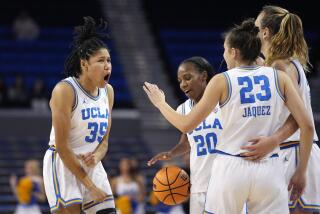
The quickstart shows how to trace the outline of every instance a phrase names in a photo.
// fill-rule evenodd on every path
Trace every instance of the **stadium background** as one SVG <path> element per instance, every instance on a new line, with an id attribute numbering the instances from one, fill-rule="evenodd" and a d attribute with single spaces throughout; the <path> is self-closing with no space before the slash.
<path id="1" fill-rule="evenodd" d="M 22 175 L 24 160 L 35 157 L 41 161 L 46 150 L 51 126 L 50 112 L 46 105 L 42 107 L 41 102 L 47 103 L 53 86 L 64 77 L 62 73 L 64 60 L 69 51 L 69 47 L 72 37 L 73 26 L 81 24 L 83 16 L 102 17 L 109 21 L 110 40 L 106 42 L 111 50 L 113 65 L 111 83 L 115 90 L 115 103 L 111 133 L 109 151 L 103 163 L 110 177 L 116 175 L 119 161 L 122 157 L 133 156 L 139 159 L 141 172 L 146 176 L 147 192 L 151 190 L 152 177 L 159 168 L 160 164 L 152 168 L 146 167 L 146 162 L 154 153 L 166 150 L 177 142 L 179 133 L 169 125 L 149 103 L 141 88 L 143 81 L 156 82 L 166 92 L 168 102 L 175 107 L 186 98 L 179 90 L 176 78 L 176 68 L 183 59 L 193 56 L 203 56 L 212 63 L 217 72 L 225 71 L 225 65 L 222 61 L 223 47 L 221 33 L 233 25 L 248 17 L 256 17 L 262 6 L 266 4 L 275 4 L 286 8 L 300 16 L 304 25 L 305 36 L 309 45 L 311 62 L 314 66 L 308 77 L 312 92 L 312 102 L 316 125 L 319 134 L 320 120 L 320 28 L 316 18 L 319 10 L 312 2 L 290 1 L 215 1 L 141 0 L 94 0 L 45 1 L 35 0 L 29 1 L 3 0 L 0 9 L 0 81 L 4 82 L 7 88 L 13 86 L 18 76 L 22 77 L 27 99 L 23 102 L 0 101 L 0 213 L 12 213 L 17 202 L 11 192 L 8 181 L 11 174 Z M 29 41 L 15 40 L 12 30 L 13 22 L 22 10 L 27 12 L 38 23 L 40 30 L 39 38 Z M 43 81 L 46 89 L 40 100 L 32 95 L 32 90 L 38 78 Z M 42 204 L 43 211 L 48 212 L 48 204 Z M 0 94 L 4 93 L 0 83 Z M 152 214 L 152 207 L 147 208 Z M 178 165 L 183 163 L 178 160 Z"/>

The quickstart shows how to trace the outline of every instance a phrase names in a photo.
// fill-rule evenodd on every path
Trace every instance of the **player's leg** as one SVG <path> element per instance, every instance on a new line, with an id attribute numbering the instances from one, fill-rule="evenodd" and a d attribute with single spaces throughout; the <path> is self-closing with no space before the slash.
<path id="1" fill-rule="evenodd" d="M 278 158 L 270 158 L 269 160 L 255 163 L 253 163 L 253 169 L 252 177 L 253 181 L 250 190 L 248 202 L 248 213 L 253 214 L 267 214 L 271 213 L 278 214 L 289 214 L 289 209 L 287 203 L 288 201 L 287 186 L 285 182 L 283 170 L 283 166 L 282 161 Z"/>
<path id="2" fill-rule="evenodd" d="M 81 205 L 79 204 L 74 204 L 76 205 L 72 205 L 67 207 L 59 207 L 61 208 L 53 213 L 57 214 L 80 214 L 81 210 Z"/>
<path id="3" fill-rule="evenodd" d="M 212 175 L 210 180 L 208 189 L 206 197 L 205 208 L 205 213 L 235 213 L 239 214 L 242 210 L 245 203 L 248 197 L 251 180 L 250 175 L 250 167 L 248 167 L 248 162 L 240 158 L 222 155 L 218 155 L 216 159 L 214 160 L 212 168 Z"/>
<path id="4" fill-rule="evenodd" d="M 316 212 L 310 211 L 305 211 L 298 208 L 295 209 L 290 211 L 290 214 L 316 214 Z"/>
<path id="5" fill-rule="evenodd" d="M 103 209 L 96 212 L 96 214 L 117 214 L 117 213 L 115 208 L 105 208 L 107 209 Z"/>
<path id="6" fill-rule="evenodd" d="M 97 187 L 104 191 L 107 195 L 107 196 L 104 201 L 99 203 L 92 200 L 90 195 L 88 191 L 84 189 L 84 196 L 83 201 L 84 201 L 82 209 L 87 214 L 95 214 L 99 212 L 99 214 L 111 214 L 116 213 L 115 205 L 113 196 L 106 172 L 105 171 L 103 167 L 101 162 L 97 164 L 97 166 L 93 169 L 91 169 L 87 172 L 89 177 L 90 177 Z"/>
<path id="7" fill-rule="evenodd" d="M 318 167 L 320 160 L 320 151 L 319 147 L 315 144 L 313 144 L 308 164 L 306 175 L 306 186 L 303 194 L 298 201 L 289 201 L 289 206 L 292 213 L 297 214 L 301 213 L 306 214 L 311 214 L 314 212 L 320 212 L 320 168 Z M 298 160 L 299 148 L 297 145 L 296 147 L 291 147 L 281 151 L 281 157 L 283 158 L 286 175 L 286 178 L 287 184 L 295 171 Z M 290 191 L 289 194 L 290 197 Z"/>

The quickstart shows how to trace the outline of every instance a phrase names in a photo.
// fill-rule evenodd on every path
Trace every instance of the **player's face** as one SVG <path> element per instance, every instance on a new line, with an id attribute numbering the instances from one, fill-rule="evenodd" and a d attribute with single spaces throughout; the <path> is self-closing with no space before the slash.
<path id="1" fill-rule="evenodd" d="M 180 85 L 180 89 L 184 92 L 187 97 L 197 102 L 200 100 L 207 84 L 206 81 L 207 77 L 206 72 L 202 72 L 198 71 L 194 64 L 190 63 L 184 63 L 179 66 L 177 75 L 178 81 Z"/>
<path id="2" fill-rule="evenodd" d="M 259 31 L 258 36 L 263 43 L 262 39 L 263 41 L 261 29 L 261 25 L 262 13 L 260 13 L 256 19 L 255 22 L 255 26 L 259 28 Z"/>
<path id="3" fill-rule="evenodd" d="M 223 56 L 226 62 L 228 70 L 229 69 L 231 69 L 235 67 L 235 63 L 233 54 L 232 53 L 232 48 L 230 48 L 226 41 L 228 40 L 226 39 L 224 43 L 224 52 Z"/>
<path id="4" fill-rule="evenodd" d="M 261 48 L 261 49 L 264 54 L 266 54 L 266 49 L 268 49 L 268 46 L 267 48 L 269 41 L 269 35 L 268 37 L 269 33 L 267 32 L 269 32 L 267 28 L 262 28 L 261 24 L 263 17 L 264 19 L 264 14 L 263 12 L 259 14 L 255 21 L 255 26 L 259 28 L 259 30 L 258 37 L 260 38 L 262 47 Z"/>
<path id="5" fill-rule="evenodd" d="M 88 76 L 91 80 L 97 87 L 102 88 L 106 87 L 107 84 L 111 75 L 112 66 L 111 62 L 111 58 L 109 53 L 107 49 L 103 48 L 99 50 L 96 53 L 90 57 L 87 64 L 88 68 Z"/>

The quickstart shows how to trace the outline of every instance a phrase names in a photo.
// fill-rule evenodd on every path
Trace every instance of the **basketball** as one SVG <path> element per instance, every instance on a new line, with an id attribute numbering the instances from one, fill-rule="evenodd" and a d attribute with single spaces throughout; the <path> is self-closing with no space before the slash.
<path id="1" fill-rule="evenodd" d="M 161 169 L 157 172 L 153 180 L 153 191 L 158 200 L 167 205 L 175 205 L 180 204 L 184 202 L 189 198 L 190 190 L 190 184 L 189 175 L 182 169 L 178 167 L 174 166 L 169 166 Z"/>

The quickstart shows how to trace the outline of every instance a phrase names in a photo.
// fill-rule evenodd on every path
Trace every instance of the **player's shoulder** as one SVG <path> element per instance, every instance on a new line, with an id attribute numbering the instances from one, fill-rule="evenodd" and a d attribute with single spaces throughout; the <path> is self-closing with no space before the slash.
<path id="1" fill-rule="evenodd" d="M 63 81 L 58 82 L 55 86 L 52 93 L 55 94 L 60 94 L 64 95 L 62 94 L 68 95 L 73 94 L 74 88 L 70 82 L 62 80 Z"/>
<path id="2" fill-rule="evenodd" d="M 53 89 L 50 101 L 50 107 L 52 103 L 54 100 L 56 104 L 57 103 L 56 101 L 60 100 L 59 103 L 63 100 L 64 105 L 68 105 L 69 101 L 72 102 L 76 99 L 76 94 L 75 89 L 71 82 L 66 81 L 62 80 L 63 81 L 58 82 Z"/>
<path id="3" fill-rule="evenodd" d="M 186 110 L 186 107 L 188 107 L 192 101 L 191 99 L 188 99 L 186 100 L 177 107 L 176 111 L 181 114 L 184 114 Z"/>
<path id="4" fill-rule="evenodd" d="M 275 60 L 272 64 L 272 67 L 276 69 L 277 70 L 284 72 L 286 72 L 286 74 L 289 70 L 289 69 L 292 65 L 291 66 L 291 61 L 287 59 L 279 59 Z"/>
<path id="5" fill-rule="evenodd" d="M 106 89 L 108 93 L 112 93 L 113 94 L 114 93 L 114 89 L 112 85 L 108 83 L 106 86 Z"/>

